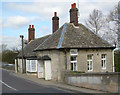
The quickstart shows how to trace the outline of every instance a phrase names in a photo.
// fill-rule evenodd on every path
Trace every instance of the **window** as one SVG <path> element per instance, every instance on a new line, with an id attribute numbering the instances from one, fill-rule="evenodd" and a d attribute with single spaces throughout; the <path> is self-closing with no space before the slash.
<path id="1" fill-rule="evenodd" d="M 77 49 L 71 49 L 70 52 L 71 56 L 70 61 L 71 59 L 71 70 L 73 71 L 77 71 L 77 56 L 78 54 Z"/>
<path id="2" fill-rule="evenodd" d="M 35 60 L 31 60 L 31 70 L 32 72 L 36 72 L 36 61 Z"/>
<path id="3" fill-rule="evenodd" d="M 30 60 L 26 60 L 26 71 L 30 71 Z"/>
<path id="4" fill-rule="evenodd" d="M 87 61 L 88 67 L 88 71 L 92 71 L 93 69 L 93 54 L 89 54 L 91 55 L 87 55 Z"/>
<path id="5" fill-rule="evenodd" d="M 37 72 L 37 64 L 36 60 L 27 60 L 26 65 L 26 71 L 33 72 Z"/>
<path id="6" fill-rule="evenodd" d="M 101 57 L 102 69 L 106 69 L 106 54 L 102 54 Z"/>
<path id="7" fill-rule="evenodd" d="M 70 52 L 71 55 L 78 55 L 78 53 L 77 49 L 71 49 Z"/>

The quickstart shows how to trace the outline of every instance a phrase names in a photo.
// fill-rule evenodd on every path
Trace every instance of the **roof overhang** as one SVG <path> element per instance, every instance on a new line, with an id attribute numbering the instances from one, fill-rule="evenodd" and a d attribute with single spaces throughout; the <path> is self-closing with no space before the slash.
<path id="1" fill-rule="evenodd" d="M 26 58 L 28 60 L 51 60 L 51 58 L 47 55 L 45 55 L 41 57 L 35 57 L 37 56 Z"/>

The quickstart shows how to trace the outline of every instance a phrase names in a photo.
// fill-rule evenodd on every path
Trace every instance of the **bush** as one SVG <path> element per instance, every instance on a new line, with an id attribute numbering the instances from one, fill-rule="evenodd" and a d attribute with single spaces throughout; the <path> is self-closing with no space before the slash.
<path id="1" fill-rule="evenodd" d="M 86 73 L 83 71 L 71 71 L 70 73 L 72 74 L 73 73 Z"/>
<path id="2" fill-rule="evenodd" d="M 120 72 L 120 50 L 118 51 L 116 51 L 115 54 L 115 72 Z"/>
<path id="3" fill-rule="evenodd" d="M 16 53 L 10 50 L 6 50 L 2 52 L 2 62 L 5 62 L 10 64 L 14 64 L 14 61 L 18 53 Z"/>

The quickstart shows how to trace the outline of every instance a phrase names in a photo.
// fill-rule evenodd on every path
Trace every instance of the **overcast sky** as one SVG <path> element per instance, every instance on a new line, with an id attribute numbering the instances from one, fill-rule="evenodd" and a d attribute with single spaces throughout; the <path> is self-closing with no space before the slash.
<path id="1" fill-rule="evenodd" d="M 0 29 L 1 33 L 0 34 L 0 38 L 2 38 L 2 43 L 7 44 L 9 49 L 10 48 L 15 47 L 19 45 L 20 44 L 20 40 L 19 35 L 24 35 L 25 39 L 28 39 L 28 27 L 30 24 L 35 26 L 35 34 L 36 38 L 44 36 L 52 33 L 52 23 L 51 23 L 54 12 L 56 12 L 60 19 L 60 28 L 64 23 L 69 22 L 69 9 L 71 8 L 71 4 L 73 3 L 77 3 L 77 8 L 79 3 L 79 23 L 80 23 L 84 24 L 85 20 L 87 20 L 89 15 L 92 11 L 94 9 L 98 9 L 102 11 L 104 15 L 106 15 L 110 12 L 109 11 L 113 9 L 116 4 L 117 6 L 117 4 L 119 0 L 25 0 L 2 0 L 0 6 L 1 11 L 2 15 L 0 13 Z M 2 26 L 2 31 L 1 28 L 1 24 Z"/>

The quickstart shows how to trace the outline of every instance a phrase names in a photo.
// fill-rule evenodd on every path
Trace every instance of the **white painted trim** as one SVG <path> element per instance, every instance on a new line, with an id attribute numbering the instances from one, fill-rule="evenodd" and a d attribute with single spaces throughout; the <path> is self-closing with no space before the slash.
<path id="1" fill-rule="evenodd" d="M 92 59 L 87 59 L 87 67 L 91 68 L 90 67 L 90 62 L 92 62 L 92 69 L 90 70 L 88 70 L 88 72 L 93 71 L 93 54 L 88 54 L 87 56 L 88 58 L 88 55 L 92 55 Z M 88 67 L 88 63 L 89 61 L 89 65 Z"/>
<path id="2" fill-rule="evenodd" d="M 37 60 L 26 60 L 26 71 L 31 72 L 37 72 L 37 64 Z M 36 69 L 36 70 L 32 70 L 32 62 L 30 61 L 35 61 Z M 28 64 L 30 67 L 31 68 L 28 68 Z"/>
<path id="3" fill-rule="evenodd" d="M 104 59 L 105 61 L 105 63 L 103 65 L 102 70 L 105 70 L 107 66 L 106 63 L 106 58 L 107 54 L 101 54 L 101 64 Z M 102 58 L 102 55 L 105 55 L 105 58 Z"/>

